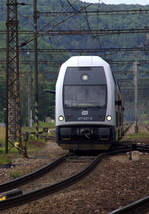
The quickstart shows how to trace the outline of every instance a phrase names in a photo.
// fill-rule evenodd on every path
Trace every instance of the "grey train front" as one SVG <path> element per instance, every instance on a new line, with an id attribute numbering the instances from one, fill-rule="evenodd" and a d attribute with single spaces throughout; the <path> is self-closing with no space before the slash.
<path id="1" fill-rule="evenodd" d="M 109 64 L 101 58 L 97 56 L 74 56 L 69 59 L 64 63 L 62 65 L 60 69 L 56 85 L 56 141 L 62 148 L 67 149 L 72 151 L 93 150 L 108 150 L 113 143 L 121 138 L 123 134 L 123 109 L 120 91 L 118 86 L 111 71 Z"/>

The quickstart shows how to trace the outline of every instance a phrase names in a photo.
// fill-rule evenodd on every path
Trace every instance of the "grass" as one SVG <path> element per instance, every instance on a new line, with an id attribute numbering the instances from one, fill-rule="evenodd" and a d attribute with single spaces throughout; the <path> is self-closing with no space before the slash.
<path id="1" fill-rule="evenodd" d="M 0 126 L 0 139 L 5 138 L 5 127 Z"/>
<path id="2" fill-rule="evenodd" d="M 10 171 L 10 176 L 14 179 L 15 179 L 21 176 L 22 174 L 19 170 L 15 170 L 11 172 Z"/>
<path id="3" fill-rule="evenodd" d="M 1 127 L 0 125 L 0 152 L 2 152 L 3 154 L 4 150 L 5 138 L 5 127 Z M 1 156 L 0 159 L 1 161 Z M 2 157 L 2 159 L 3 159 L 3 158 Z"/>
<path id="4" fill-rule="evenodd" d="M 7 164 L 7 163 L 11 163 L 11 158 L 10 158 L 6 155 L 2 154 L 4 155 L 0 155 L 0 165 Z"/>
<path id="5" fill-rule="evenodd" d="M 149 139 L 149 132 L 143 131 L 141 131 L 137 133 L 128 134 L 124 136 L 122 140 L 126 140 L 124 141 L 128 140 L 135 141 L 140 141 L 138 140 L 143 141 L 144 138 L 145 141 Z"/>
<path id="6" fill-rule="evenodd" d="M 1 127 L 0 125 L 0 144 L 3 144 L 5 139 L 5 127 Z"/>
<path id="7" fill-rule="evenodd" d="M 55 128 L 55 123 L 49 122 L 45 122 L 39 121 L 39 131 L 42 131 L 44 127 L 45 128 Z M 24 132 L 34 132 L 35 130 L 35 125 L 34 123 L 32 128 L 28 127 L 23 127 L 22 130 Z"/>
<path id="8" fill-rule="evenodd" d="M 133 140 L 140 138 L 149 138 L 149 132 L 143 132 L 142 130 L 142 132 L 130 134 L 128 136 L 129 139 L 135 139 Z"/>
<path id="9" fill-rule="evenodd" d="M 145 123 L 143 124 L 149 125 L 149 120 L 147 120 L 143 122 Z"/>
<path id="10" fill-rule="evenodd" d="M 22 157 L 19 153 L 17 149 L 14 147 L 9 151 L 8 155 L 4 154 L 5 152 L 5 127 L 1 127 L 0 125 L 0 164 L 10 163 L 12 160 L 18 157 Z M 46 141 L 44 137 L 42 138 L 38 137 L 40 138 L 37 140 L 35 135 L 30 134 L 27 142 L 23 141 L 23 145 L 27 144 L 27 150 L 29 155 L 33 153 L 35 153 L 39 151 L 42 147 L 44 147 Z M 55 124 L 53 123 L 49 123 L 39 122 L 39 131 L 43 131 L 43 128 L 54 128 L 55 126 Z M 27 132 L 32 133 L 30 132 L 35 132 L 35 126 L 32 127 L 34 128 L 24 127 L 22 129 L 22 133 Z M 47 136 L 48 133 L 43 133 L 42 136 Z"/>

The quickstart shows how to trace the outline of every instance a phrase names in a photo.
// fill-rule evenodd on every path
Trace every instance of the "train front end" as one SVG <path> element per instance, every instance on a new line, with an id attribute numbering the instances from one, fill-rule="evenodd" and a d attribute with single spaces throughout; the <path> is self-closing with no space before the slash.
<path id="1" fill-rule="evenodd" d="M 72 150 L 72 151 L 79 150 L 102 150 L 109 149 L 112 143 L 115 139 L 115 116 L 114 105 L 115 87 L 112 74 L 109 65 L 103 60 L 100 57 L 81 56 L 77 57 L 72 57 L 62 65 L 59 74 L 56 86 L 56 140 L 59 145 L 65 149 Z"/>

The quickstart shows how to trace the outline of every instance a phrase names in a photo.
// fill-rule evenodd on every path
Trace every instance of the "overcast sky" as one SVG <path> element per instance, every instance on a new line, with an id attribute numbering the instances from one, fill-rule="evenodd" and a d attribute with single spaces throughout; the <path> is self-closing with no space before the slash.
<path id="1" fill-rule="evenodd" d="M 100 0 L 101 3 L 110 4 L 134 4 L 147 5 L 148 4 L 149 6 L 149 0 Z M 100 1 L 98 0 L 81 0 L 84 1 L 93 3 L 97 3 Z"/>

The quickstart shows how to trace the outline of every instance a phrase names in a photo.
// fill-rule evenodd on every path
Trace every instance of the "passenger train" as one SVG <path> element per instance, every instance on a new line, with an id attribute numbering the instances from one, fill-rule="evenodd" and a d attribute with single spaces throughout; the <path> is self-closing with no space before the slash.
<path id="1" fill-rule="evenodd" d="M 56 85 L 56 112 L 55 116 L 56 122 L 56 142 L 63 148 L 71 151 L 98 150 L 108 150 L 112 144 L 117 141 L 120 140 L 123 134 L 123 107 L 120 90 L 108 63 L 98 56 L 73 56 L 61 65 Z"/>

